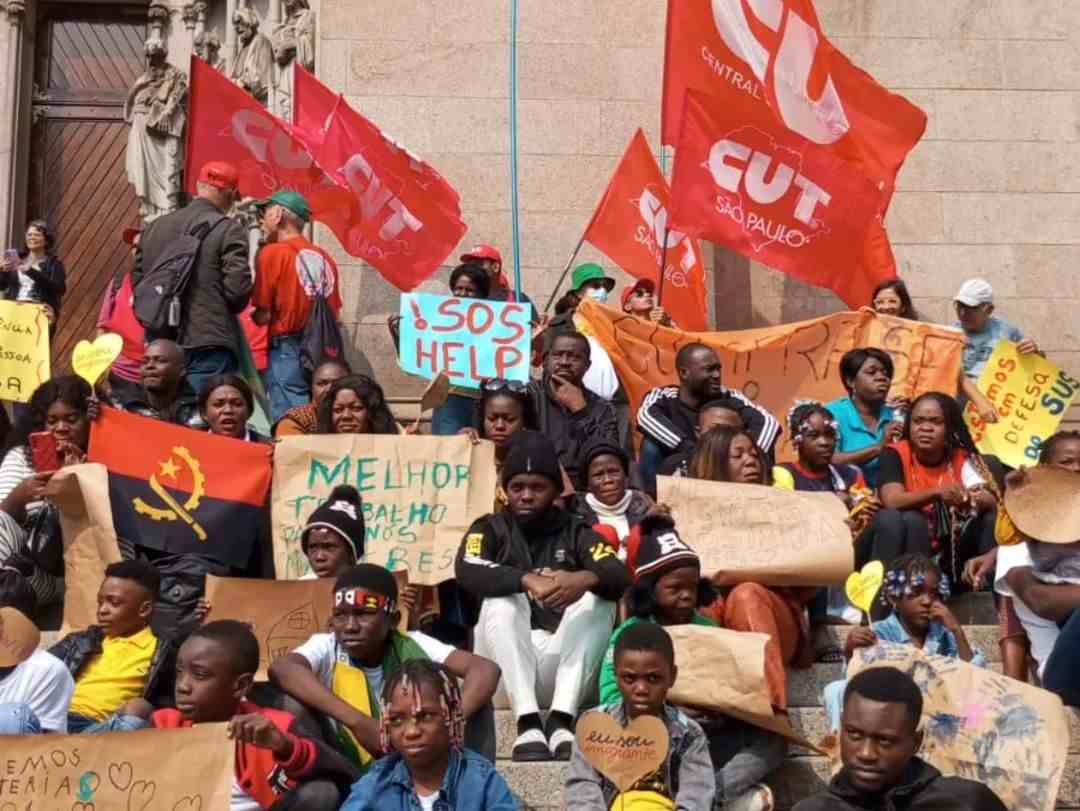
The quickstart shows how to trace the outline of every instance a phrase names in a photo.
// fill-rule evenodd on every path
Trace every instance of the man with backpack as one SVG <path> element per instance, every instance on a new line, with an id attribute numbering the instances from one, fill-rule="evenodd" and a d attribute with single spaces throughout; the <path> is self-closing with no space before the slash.
<path id="1" fill-rule="evenodd" d="M 325 359 L 343 360 L 343 347 L 337 320 L 342 306 L 337 266 L 329 255 L 304 237 L 303 229 L 310 218 L 310 208 L 304 197 L 295 191 L 282 190 L 256 204 L 260 210 L 260 224 L 267 243 L 260 249 L 256 264 L 256 279 L 252 302 L 255 309 L 252 317 L 258 325 L 269 325 L 270 345 L 266 382 L 273 424 L 293 408 L 311 401 L 310 378 L 311 370 Z"/>
<path id="2" fill-rule="evenodd" d="M 146 330 L 146 340 L 165 339 L 176 341 L 184 350 L 186 378 L 196 394 L 212 375 L 238 372 L 242 337 L 236 316 L 246 308 L 253 284 L 248 263 L 248 238 L 242 225 L 226 215 L 238 196 L 238 170 L 230 163 L 215 161 L 203 165 L 196 184 L 197 196 L 186 207 L 150 222 L 136 248 L 135 268 L 132 275 L 135 314 Z"/>

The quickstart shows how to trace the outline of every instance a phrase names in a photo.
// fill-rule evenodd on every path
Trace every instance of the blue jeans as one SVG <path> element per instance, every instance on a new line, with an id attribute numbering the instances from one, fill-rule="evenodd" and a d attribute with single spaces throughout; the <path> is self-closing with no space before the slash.
<path id="1" fill-rule="evenodd" d="M 1067 706 L 1080 706 L 1080 610 L 1073 610 L 1061 627 L 1061 632 L 1047 661 L 1041 685 L 1046 689 L 1057 694 Z"/>
<path id="2" fill-rule="evenodd" d="M 239 363 L 233 351 L 225 348 L 215 347 L 188 351 L 185 360 L 185 370 L 187 382 L 197 395 L 201 393 L 203 387 L 211 377 L 221 374 L 237 373 L 239 369 Z"/>
<path id="3" fill-rule="evenodd" d="M 270 401 L 270 421 L 273 425 L 291 408 L 308 404 L 312 398 L 310 384 L 301 364 L 301 334 L 290 334 L 272 337 L 269 344 L 268 365 L 265 375 L 266 388 Z"/>
<path id="4" fill-rule="evenodd" d="M 644 490 L 655 498 L 657 485 L 656 481 L 658 469 L 666 457 L 672 453 L 649 436 L 645 436 L 640 447 L 638 466 Z"/>
<path id="5" fill-rule="evenodd" d="M 456 435 L 462 428 L 474 426 L 477 400 L 460 395 L 450 394 L 444 404 L 437 407 L 433 410 L 431 427 L 432 435 L 447 436 Z"/>
<path id="6" fill-rule="evenodd" d="M 68 714 L 68 734 L 97 734 L 105 732 L 124 731 L 134 731 L 147 727 L 149 722 L 136 716 L 116 714 L 111 715 L 103 721 L 99 721 L 77 714 Z"/>
<path id="7" fill-rule="evenodd" d="M 1 703 L 0 708 L 0 736 L 15 735 L 40 734 L 42 730 L 39 720 L 29 705 L 20 703 Z"/>

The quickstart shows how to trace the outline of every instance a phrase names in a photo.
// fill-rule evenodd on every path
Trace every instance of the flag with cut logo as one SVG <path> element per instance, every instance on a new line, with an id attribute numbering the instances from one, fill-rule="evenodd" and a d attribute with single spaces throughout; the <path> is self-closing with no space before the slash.
<path id="1" fill-rule="evenodd" d="M 852 247 L 865 245 L 883 207 L 883 192 L 854 167 L 779 125 L 767 107 L 746 101 L 737 106 L 718 106 L 693 90 L 687 94 L 682 133 L 677 147 L 672 186 L 672 225 L 682 231 L 723 244 L 748 257 L 814 285 L 833 289 L 852 309 L 866 303 L 882 277 L 877 269 L 866 267 L 862 252 Z"/>
<path id="2" fill-rule="evenodd" d="M 267 445 L 218 436 L 104 407 L 92 426 L 87 460 L 103 464 L 109 470 L 109 493 L 117 537 L 160 552 L 200 554 L 234 567 L 247 567 L 264 514 L 271 477 L 271 448 Z"/>
<path id="3" fill-rule="evenodd" d="M 665 260 L 662 306 L 682 329 L 690 331 L 707 330 L 706 289 L 702 256 L 697 240 L 677 230 L 669 229 L 670 189 L 650 149 L 644 133 L 638 129 L 627 148 L 587 229 L 585 238 L 625 271 L 636 278 L 658 282 L 661 259 Z M 665 239 L 667 243 L 666 258 L 663 247 Z"/>

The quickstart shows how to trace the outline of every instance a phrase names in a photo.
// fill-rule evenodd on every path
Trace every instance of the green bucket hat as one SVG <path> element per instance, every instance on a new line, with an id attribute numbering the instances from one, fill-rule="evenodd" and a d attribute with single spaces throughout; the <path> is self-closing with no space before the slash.
<path id="1" fill-rule="evenodd" d="M 311 212 L 309 204 L 303 196 L 297 192 L 289 190 L 280 190 L 268 197 L 255 203 L 255 208 L 262 209 L 274 205 L 279 205 L 288 210 L 304 221 L 309 221 L 311 217 Z"/>
<path id="2" fill-rule="evenodd" d="M 574 269 L 572 275 L 572 290 L 578 290 L 585 284 L 591 281 L 598 280 L 602 281 L 608 293 L 613 290 L 616 284 L 614 279 L 607 276 L 601 266 L 595 263 L 585 263 Z"/>

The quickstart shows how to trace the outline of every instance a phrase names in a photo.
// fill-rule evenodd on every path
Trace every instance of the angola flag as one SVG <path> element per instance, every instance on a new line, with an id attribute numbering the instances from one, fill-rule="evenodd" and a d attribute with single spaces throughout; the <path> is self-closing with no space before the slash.
<path id="1" fill-rule="evenodd" d="M 117 536 L 140 546 L 160 552 L 201 554 L 230 566 L 246 567 L 250 559 L 272 475 L 272 449 L 266 445 L 227 438 L 103 407 L 99 418 L 92 424 L 88 460 L 103 464 L 108 469 L 111 506 Z"/>

